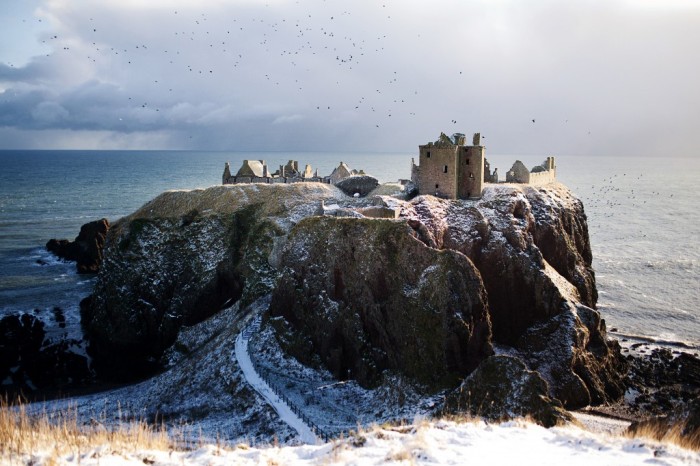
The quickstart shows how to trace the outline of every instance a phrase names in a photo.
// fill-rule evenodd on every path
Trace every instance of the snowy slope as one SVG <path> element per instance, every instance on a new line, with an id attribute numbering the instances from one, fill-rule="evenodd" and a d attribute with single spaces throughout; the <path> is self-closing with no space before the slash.
<path id="1" fill-rule="evenodd" d="M 211 445 L 187 452 L 159 451 L 116 451 L 106 446 L 76 454 L 54 457 L 48 452 L 37 452 L 30 457 L 21 458 L 23 464 L 33 464 L 130 465 L 156 464 L 161 465 L 306 465 L 327 464 L 350 465 L 393 464 L 459 465 L 467 464 L 546 465 L 588 466 L 593 465 L 700 465 L 699 453 L 649 441 L 597 435 L 572 426 L 548 429 L 522 422 L 511 422 L 498 425 L 487 425 L 482 422 L 464 423 L 438 421 L 393 428 L 379 428 L 321 445 L 251 448 L 243 445 L 227 450 Z"/>
<path id="2" fill-rule="evenodd" d="M 316 444 L 318 440 L 316 436 L 309 426 L 304 423 L 280 397 L 275 394 L 271 388 L 256 372 L 248 352 L 248 339 L 244 336 L 246 332 L 241 332 L 236 339 L 235 346 L 235 357 L 240 367 L 247 382 L 275 409 L 281 420 L 297 431 L 302 442 L 309 444 Z"/>

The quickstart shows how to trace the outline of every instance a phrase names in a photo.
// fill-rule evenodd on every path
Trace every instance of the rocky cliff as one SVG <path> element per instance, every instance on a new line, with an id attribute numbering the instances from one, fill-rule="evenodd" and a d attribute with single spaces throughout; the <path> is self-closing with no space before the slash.
<path id="1" fill-rule="evenodd" d="M 240 300 L 247 305 L 273 288 L 277 273 L 269 260 L 278 243 L 297 220 L 313 214 L 321 200 L 333 203 L 346 196 L 328 185 L 306 183 L 295 185 L 239 185 L 215 187 L 204 190 L 166 192 L 145 205 L 135 213 L 116 222 L 109 231 L 104 259 L 92 297 L 82 304 L 82 321 L 97 371 L 104 377 L 123 379 L 149 373 L 158 367 L 158 361 L 164 351 L 173 344 L 181 327 L 197 323 Z"/>
<path id="2" fill-rule="evenodd" d="M 138 368 L 148 370 L 174 342 L 182 326 L 192 325 L 237 301 L 244 305 L 272 293 L 271 316 L 282 316 L 286 324 L 278 329 L 284 346 L 300 359 L 314 353 L 338 378 L 352 378 L 371 386 L 385 370 L 394 371 L 431 387 L 455 386 L 495 350 L 520 359 L 547 382 L 550 395 L 572 408 L 620 397 L 625 366 L 616 344 L 607 340 L 604 321 L 594 309 L 597 296 L 584 208 L 565 187 L 555 184 L 545 187 L 509 186 L 487 187 L 481 201 L 447 201 L 424 195 L 409 201 L 382 195 L 353 200 L 331 185 L 307 183 L 292 185 L 232 185 L 193 191 L 165 193 L 110 228 L 105 254 L 93 297 L 86 304 L 82 319 L 98 369 L 107 374 L 126 376 Z M 364 211 L 373 202 L 397 213 L 398 220 L 316 217 L 321 202 L 341 207 L 337 211 Z"/>
<path id="3" fill-rule="evenodd" d="M 311 345 L 291 348 L 297 359 L 303 359 L 309 351 L 317 353 L 338 379 L 354 378 L 367 387 L 376 383 L 384 370 L 394 370 L 425 384 L 453 386 L 459 379 L 473 370 L 484 358 L 492 353 L 486 294 L 478 271 L 465 256 L 453 251 L 428 248 L 412 236 L 410 227 L 403 221 L 324 217 L 315 217 L 302 220 L 291 232 L 281 262 L 282 274 L 274 290 L 270 313 L 284 317 L 296 331 L 309 336 Z"/>
<path id="4" fill-rule="evenodd" d="M 110 227 L 109 220 L 103 219 L 87 223 L 82 226 L 78 236 L 73 241 L 52 239 L 47 242 L 46 247 L 47 250 L 62 259 L 70 261 L 75 261 L 77 266 L 77 272 L 81 274 L 97 273 L 103 259 L 103 250 L 106 239 L 107 233 Z"/>

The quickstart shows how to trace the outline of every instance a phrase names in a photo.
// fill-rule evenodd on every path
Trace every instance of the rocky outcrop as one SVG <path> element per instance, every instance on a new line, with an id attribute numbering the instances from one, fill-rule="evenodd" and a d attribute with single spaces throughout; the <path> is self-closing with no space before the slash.
<path id="1" fill-rule="evenodd" d="M 302 220 L 291 232 L 281 263 L 284 272 L 273 292 L 270 315 L 284 317 L 292 326 L 291 331 L 308 337 L 310 347 L 299 346 L 290 348 L 293 354 L 303 360 L 308 351 L 318 354 L 335 376 L 341 379 L 352 378 L 367 386 L 373 385 L 384 370 L 392 370 L 429 385 L 451 386 L 475 368 L 481 360 L 492 353 L 486 295 L 478 272 L 469 259 L 454 251 L 437 251 L 416 240 L 405 222 L 381 220 L 316 217 Z"/>
<path id="2" fill-rule="evenodd" d="M 586 406 L 590 404 L 597 405 L 620 398 L 625 393 L 626 385 L 627 362 L 622 356 L 617 341 L 607 339 L 605 325 L 597 311 L 571 301 L 565 301 L 559 314 L 542 322 L 533 325 L 525 331 L 515 344 L 516 354 L 526 362 L 530 368 L 539 372 L 550 384 L 551 394 L 571 409 Z"/>
<path id="3" fill-rule="evenodd" d="M 47 242 L 46 249 L 62 259 L 77 262 L 77 272 L 81 274 L 93 273 L 97 273 L 103 260 L 103 250 L 110 225 L 108 219 L 103 219 L 87 223 L 82 226 L 78 235 L 73 242 L 64 239 L 60 240 L 52 239 Z"/>
<path id="4" fill-rule="evenodd" d="M 250 185 L 234 185 L 187 192 L 177 191 L 164 193 L 133 214 L 117 222 L 109 232 L 105 260 L 98 276 L 93 296 L 81 304 L 81 323 L 89 340 L 95 368 L 103 377 L 121 379 L 137 377 L 157 369 L 162 352 L 173 344 L 181 327 L 195 324 L 239 300 L 245 304 L 270 291 L 277 274 L 269 261 L 278 240 L 293 223 L 293 218 L 311 215 L 321 200 L 337 202 L 336 196 L 345 197 L 329 185 L 304 183 L 284 186 Z"/>
<path id="5" fill-rule="evenodd" d="M 336 183 L 335 186 L 342 190 L 346 194 L 350 196 L 358 195 L 360 197 L 365 197 L 379 186 L 379 183 L 377 179 L 369 175 L 353 175 L 342 180 Z"/>
<path id="6" fill-rule="evenodd" d="M 241 308 L 268 293 L 273 293 L 271 310 L 284 345 L 302 361 L 313 351 L 338 378 L 352 378 L 371 386 L 383 370 L 394 371 L 433 387 L 454 386 L 491 354 L 491 338 L 499 351 L 520 359 L 547 382 L 549 397 L 561 400 L 568 409 L 617 399 L 623 393 L 626 364 L 616 344 L 607 339 L 605 324 L 595 309 L 597 296 L 585 215 L 580 202 L 563 186 L 488 186 L 479 201 L 445 200 L 423 195 L 408 201 L 380 195 L 378 208 L 400 214 L 398 221 L 361 218 L 314 217 L 319 205 L 337 205 L 339 210 L 357 213 L 374 204 L 374 200 L 349 198 L 335 186 L 312 183 L 286 185 L 231 185 L 187 192 L 166 192 L 132 215 L 119 221 L 109 232 L 105 259 L 92 297 L 83 308 L 83 321 L 96 365 L 105 373 L 125 375 L 150 368 L 176 339 L 182 325 L 191 325 L 240 300 Z"/>
<path id="7" fill-rule="evenodd" d="M 91 376 L 85 357 L 75 352 L 74 347 L 80 344 L 76 341 L 63 339 L 56 341 L 46 337 L 45 324 L 38 318 L 29 314 L 9 315 L 0 319 L 0 382 L 0 392 L 30 395 L 37 389 L 56 389 L 78 384 L 87 380 Z"/>
<path id="8" fill-rule="evenodd" d="M 564 410 L 561 402 L 549 396 L 547 384 L 538 372 L 528 370 L 526 365 L 519 359 L 507 356 L 494 356 L 487 359 L 473 372 L 467 377 L 461 385 L 447 396 L 440 414 L 465 414 L 471 417 L 480 417 L 493 421 L 505 421 L 526 416 L 546 428 L 572 421 L 572 416 Z"/>
<path id="9" fill-rule="evenodd" d="M 401 218 L 406 218 L 420 239 L 431 247 L 456 250 L 470 258 L 479 270 L 487 291 L 494 341 L 509 348 L 526 362 L 531 369 L 540 371 L 548 382 L 552 396 L 561 399 L 567 408 L 575 408 L 619 398 L 624 391 L 625 362 L 616 343 L 608 340 L 604 323 L 593 308 L 597 298 L 586 219 L 581 203 L 563 185 L 551 184 L 546 187 L 514 186 L 488 187 L 480 201 L 472 202 L 442 200 L 429 196 L 420 196 L 407 204 L 385 198 L 386 203 L 401 206 Z"/>

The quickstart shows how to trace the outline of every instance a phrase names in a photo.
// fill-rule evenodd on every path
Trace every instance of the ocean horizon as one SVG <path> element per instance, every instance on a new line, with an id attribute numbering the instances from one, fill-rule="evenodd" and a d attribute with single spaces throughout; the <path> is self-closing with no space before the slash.
<path id="1" fill-rule="evenodd" d="M 55 306 L 61 308 L 66 318 L 66 328 L 53 327 L 53 332 L 79 332 L 78 302 L 90 293 L 95 278 L 75 274 L 75 265 L 57 260 L 43 249 L 49 238 L 75 238 L 82 224 L 104 217 L 113 222 L 135 210 L 163 191 L 204 188 L 220 184 L 225 161 L 236 171 L 244 159 L 265 160 L 272 168 L 297 159 L 300 165 L 310 164 L 325 176 L 342 161 L 377 177 L 382 182 L 409 178 L 412 153 L 379 153 L 281 152 L 1 150 L 0 185 L 0 314 L 31 312 L 51 323 Z M 695 177 L 700 171 L 700 162 L 690 157 L 557 156 L 557 177 L 583 201 L 588 220 L 599 296 L 598 308 L 614 337 L 636 341 L 652 341 L 697 352 L 700 348 L 700 285 L 700 214 L 695 207 Z M 517 158 L 530 168 L 543 161 L 545 155 L 518 156 L 486 154 L 492 168 L 498 167 L 501 178 Z"/>

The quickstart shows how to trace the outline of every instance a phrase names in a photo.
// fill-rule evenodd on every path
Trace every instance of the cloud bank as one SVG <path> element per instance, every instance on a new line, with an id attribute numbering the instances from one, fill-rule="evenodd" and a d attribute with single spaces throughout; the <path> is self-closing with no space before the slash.
<path id="1" fill-rule="evenodd" d="M 14 26 L 0 32 L 1 42 L 14 41 L 12 61 L 0 48 L 0 148 L 66 148 L 145 149 L 409 151 L 444 132 L 483 132 L 490 152 L 513 154 L 561 154 L 694 155 L 700 145 L 700 91 L 700 67 L 693 50 L 700 41 L 700 7 L 691 1 L 611 0 L 575 1 L 439 0 L 432 2 L 388 0 L 235 0 L 177 1 L 37 0 L 31 13 L 12 11 L 1 22 Z M 16 58 L 24 49 L 26 60 Z"/>

